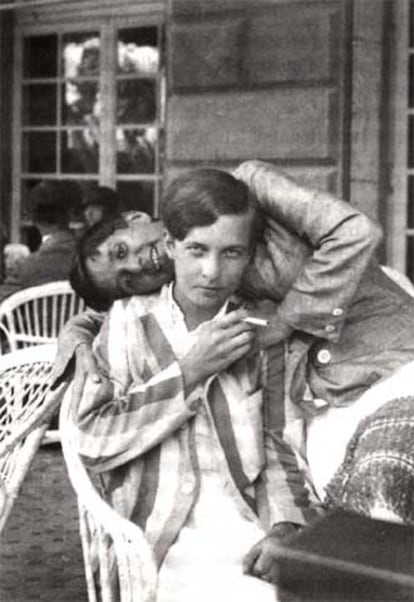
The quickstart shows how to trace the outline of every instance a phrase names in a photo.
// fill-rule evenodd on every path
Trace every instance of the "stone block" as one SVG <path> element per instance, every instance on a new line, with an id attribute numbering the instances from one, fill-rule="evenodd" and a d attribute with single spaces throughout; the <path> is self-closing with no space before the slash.
<path id="1" fill-rule="evenodd" d="M 251 92 L 174 96 L 170 99 L 167 126 L 167 161 L 226 161 L 248 159 L 261 156 L 269 159 L 336 160 L 337 148 L 337 129 L 336 118 L 338 114 L 337 95 L 330 90 L 317 88 L 280 89 Z"/>
<path id="2" fill-rule="evenodd" d="M 244 52 L 244 67 L 249 81 L 255 84 L 275 82 L 316 81 L 336 78 L 339 71 L 337 67 L 337 48 L 333 41 L 339 37 L 339 23 L 337 5 L 334 1 L 333 8 L 321 7 L 300 7 L 296 4 L 274 7 L 272 11 L 257 11 L 249 21 Z"/>
<path id="3" fill-rule="evenodd" d="M 225 86 L 230 87 L 239 85 L 240 73 L 240 60 L 239 53 L 243 22 L 241 18 L 235 19 L 225 18 L 220 20 L 214 19 L 205 20 L 198 22 L 172 23 L 170 37 L 171 61 L 170 78 L 172 90 L 187 88 L 194 89 L 211 87 L 215 88 Z"/>

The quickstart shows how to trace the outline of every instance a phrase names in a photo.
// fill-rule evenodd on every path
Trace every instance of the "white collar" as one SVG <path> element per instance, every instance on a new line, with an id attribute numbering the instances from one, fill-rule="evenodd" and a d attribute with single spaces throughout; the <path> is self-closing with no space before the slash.
<path id="1" fill-rule="evenodd" d="M 178 322 L 186 324 L 185 320 L 185 316 L 182 310 L 174 298 L 173 291 L 174 282 L 171 282 L 163 287 L 161 295 L 164 297 L 168 304 L 171 316 L 174 322 Z M 210 320 L 206 320 L 205 322 L 209 322 L 221 316 L 226 315 L 230 299 L 227 299 L 220 309 L 218 311 Z M 201 324 L 196 328 L 193 332 L 197 331 Z"/>

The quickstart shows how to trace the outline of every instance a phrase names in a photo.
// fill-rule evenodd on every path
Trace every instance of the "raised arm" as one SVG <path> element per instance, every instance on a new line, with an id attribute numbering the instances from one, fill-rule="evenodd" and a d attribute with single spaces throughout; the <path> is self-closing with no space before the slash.
<path id="1" fill-rule="evenodd" d="M 199 331 L 194 343 L 189 352 L 181 361 L 177 360 L 154 314 L 137 315 L 136 308 L 139 301 L 137 297 L 129 301 L 119 301 L 113 305 L 103 325 L 96 343 L 96 355 L 101 371 L 107 375 L 100 383 L 87 380 L 77 411 L 80 450 L 90 468 L 100 471 L 110 469 L 144 453 L 159 444 L 195 416 L 202 402 L 199 389 L 193 387 L 211 374 L 222 369 L 248 352 L 253 335 L 249 328 L 241 319 L 248 313 L 244 310 L 235 311 L 211 322 Z"/>
<path id="2" fill-rule="evenodd" d="M 267 292 L 274 298 L 281 300 L 278 310 L 278 318 L 293 329 L 307 332 L 316 336 L 333 340 L 338 340 L 350 304 L 367 266 L 372 259 L 381 237 L 380 227 L 347 203 L 327 193 L 313 191 L 297 184 L 290 178 L 271 165 L 260 161 L 249 161 L 240 165 L 233 174 L 244 182 L 258 199 L 267 216 L 264 246 L 259 248 L 250 274 L 253 284 L 260 274 L 267 287 Z"/>

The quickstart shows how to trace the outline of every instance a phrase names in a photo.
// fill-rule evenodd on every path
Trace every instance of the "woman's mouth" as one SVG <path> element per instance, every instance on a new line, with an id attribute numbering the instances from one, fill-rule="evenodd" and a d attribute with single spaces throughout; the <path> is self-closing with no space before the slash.
<path id="1" fill-rule="evenodd" d="M 205 294 L 209 296 L 211 296 L 219 294 L 221 290 L 221 288 L 217 287 L 208 287 L 202 286 L 198 288 Z"/>
<path id="2" fill-rule="evenodd" d="M 154 269 L 156 272 L 160 272 L 162 268 L 160 258 L 157 247 L 155 243 L 153 243 L 152 245 L 151 243 L 150 254 L 150 260 Z"/>

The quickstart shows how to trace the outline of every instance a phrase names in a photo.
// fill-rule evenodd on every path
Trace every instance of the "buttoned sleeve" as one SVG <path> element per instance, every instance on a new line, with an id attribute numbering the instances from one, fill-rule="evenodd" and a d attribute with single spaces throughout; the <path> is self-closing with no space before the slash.
<path id="1" fill-rule="evenodd" d="M 77 413 L 77 420 L 79 436 L 79 450 L 87 466 L 99 472 L 124 464 L 162 442 L 194 416 L 201 401 L 195 396 L 185 395 L 183 379 L 177 359 L 166 352 L 161 358 L 152 353 L 150 343 L 146 338 L 139 318 L 130 311 L 130 301 L 119 301 L 113 305 L 105 320 L 95 344 L 95 352 L 101 372 L 107 375 L 100 384 L 87 380 Z"/>
<path id="2" fill-rule="evenodd" d="M 378 225 L 347 203 L 327 193 L 313 191 L 297 184 L 290 178 L 271 165 L 260 161 L 249 161 L 240 165 L 233 175 L 246 183 L 250 190 L 257 198 L 267 217 L 265 233 L 266 246 L 269 253 L 274 255 L 273 270 L 284 270 L 293 274 L 292 281 L 283 293 L 283 298 L 278 308 L 278 317 L 296 330 L 334 341 L 338 340 L 350 305 L 366 268 L 373 257 L 381 237 L 381 231 Z M 284 266 L 281 259 L 274 256 L 280 248 L 279 237 L 285 232 Z M 308 249 L 304 251 L 304 243 Z M 267 281 L 273 280 L 268 276 Z"/>

